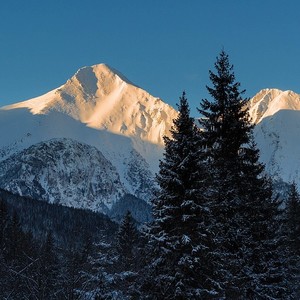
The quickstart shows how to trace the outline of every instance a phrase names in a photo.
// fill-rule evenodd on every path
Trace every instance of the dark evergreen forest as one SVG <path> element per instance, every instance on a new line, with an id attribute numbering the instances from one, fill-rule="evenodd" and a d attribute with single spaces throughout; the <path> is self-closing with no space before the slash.
<path id="1" fill-rule="evenodd" d="M 0 189 L 0 299 L 175 299 L 179 300 L 194 299 L 279 299 L 300 299 L 300 198 L 295 184 L 291 182 L 288 196 L 283 201 L 274 195 L 272 181 L 265 172 L 264 167 L 259 161 L 259 152 L 253 139 L 253 128 L 245 105 L 247 101 L 236 78 L 227 54 L 222 50 L 209 74 L 211 86 L 206 87 L 211 98 L 201 100 L 199 107 L 199 125 L 190 115 L 189 103 L 184 91 L 178 102 L 179 116 L 174 120 L 170 138 L 165 136 L 165 150 L 157 177 L 158 187 L 152 202 L 152 216 L 147 205 L 142 205 L 132 196 L 127 196 L 125 204 L 116 205 L 111 217 L 123 219 L 119 225 L 106 216 L 89 211 L 64 207 L 14 195 Z M 138 216 L 140 208 L 147 210 L 145 224 L 139 223 L 132 216 Z M 127 201 L 134 204 L 135 210 L 124 214 Z"/>

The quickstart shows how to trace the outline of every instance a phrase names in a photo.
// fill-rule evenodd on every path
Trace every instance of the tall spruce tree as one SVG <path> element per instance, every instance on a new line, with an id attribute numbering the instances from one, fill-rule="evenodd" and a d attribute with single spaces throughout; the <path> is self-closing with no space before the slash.
<path id="1" fill-rule="evenodd" d="M 213 193 L 212 198 L 214 202 L 213 211 L 213 217 L 216 225 L 214 230 L 216 234 L 215 253 L 219 254 L 217 258 L 221 267 L 218 273 L 224 289 L 223 297 L 230 299 L 265 299 L 269 296 L 279 300 L 284 292 L 279 252 L 277 242 L 277 230 L 276 226 L 277 204 L 272 199 L 272 190 L 270 182 L 263 174 L 264 166 L 258 161 L 259 153 L 253 140 L 253 126 L 250 122 L 246 105 L 247 99 L 243 98 L 244 91 L 240 91 L 240 83 L 236 81 L 232 66 L 225 51 L 221 52 L 215 64 L 216 73 L 209 71 L 212 87 L 206 87 L 212 99 L 202 99 L 199 111 L 201 115 L 200 124 L 202 128 L 202 141 L 206 151 L 206 160 L 209 164 L 213 178 L 212 183 Z"/>
<path id="2" fill-rule="evenodd" d="M 150 230 L 150 240 L 149 244 L 151 261 L 148 267 L 148 281 L 144 288 L 143 299 L 209 299 L 218 297 L 219 284 L 212 278 L 216 277 L 214 272 L 217 268 L 213 267 L 214 261 L 213 253 L 210 253 L 210 245 L 213 241 L 210 229 L 210 204 L 208 200 L 209 189 L 206 188 L 209 178 L 202 158 L 202 150 L 199 137 L 199 131 L 190 113 L 188 102 L 184 92 L 178 105 L 179 111 L 178 117 L 173 122 L 173 126 L 171 130 L 171 137 L 164 137 L 165 145 L 164 159 L 160 163 L 160 169 L 157 178 L 159 189 L 153 203 L 153 211 L 154 221 Z"/>

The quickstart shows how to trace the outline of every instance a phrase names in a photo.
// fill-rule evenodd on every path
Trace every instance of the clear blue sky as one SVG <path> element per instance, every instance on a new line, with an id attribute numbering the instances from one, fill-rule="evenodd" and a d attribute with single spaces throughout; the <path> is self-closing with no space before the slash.
<path id="1" fill-rule="evenodd" d="M 237 79 L 247 91 L 249 98 L 263 88 L 291 89 L 300 94 L 300 1 L 296 0 L 175 0 L 76 0 L 72 1 L 62 0 L 35 1 L 29 0 L 7 0 L 1 3 L 0 16 L 0 106 L 41 95 L 61 85 L 81 67 L 101 63 L 107 63 L 122 73 L 129 79 L 152 94 L 175 106 L 181 93 L 185 89 L 193 111 L 201 99 L 207 96 L 205 86 L 208 82 L 208 70 L 212 68 L 216 57 L 223 47 L 227 51 L 234 66 Z"/>

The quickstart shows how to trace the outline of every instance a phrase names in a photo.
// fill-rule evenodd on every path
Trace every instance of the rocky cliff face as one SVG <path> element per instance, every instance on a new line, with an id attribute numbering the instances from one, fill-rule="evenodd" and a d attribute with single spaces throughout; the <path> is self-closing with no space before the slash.
<path id="1" fill-rule="evenodd" d="M 105 158 L 101 152 L 94 147 L 68 139 L 55 139 L 49 141 L 38 143 L 18 153 L 11 156 L 0 163 L 0 187 L 17 194 L 45 200 L 51 203 L 57 203 L 69 206 L 87 208 L 104 212 L 110 209 L 112 205 L 128 192 L 120 180 L 120 177 L 115 167 Z"/>

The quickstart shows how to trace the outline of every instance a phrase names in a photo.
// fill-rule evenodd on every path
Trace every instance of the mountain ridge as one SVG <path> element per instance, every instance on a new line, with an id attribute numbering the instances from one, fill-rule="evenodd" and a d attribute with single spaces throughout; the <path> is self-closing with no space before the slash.
<path id="1" fill-rule="evenodd" d="M 154 177 L 159 168 L 159 161 L 163 155 L 163 136 L 168 136 L 174 120 L 177 116 L 177 111 L 159 98 L 151 96 L 148 92 L 133 84 L 121 73 L 104 64 L 81 68 L 63 85 L 41 96 L 21 102 L 6 106 L 0 109 L 0 136 L 5 137 L 0 140 L 0 164 L 7 173 L 0 172 L 0 186 L 6 185 L 5 178 L 12 178 L 11 184 L 7 183 L 6 188 L 20 193 L 14 177 L 16 165 L 21 169 L 23 160 L 24 177 L 33 178 L 34 173 L 41 174 L 46 171 L 38 166 L 31 174 L 25 172 L 34 159 L 32 155 L 41 145 L 49 143 L 55 148 L 64 138 L 68 145 L 75 145 L 73 150 L 69 147 L 69 156 L 77 156 L 75 149 L 84 157 L 84 151 L 79 151 L 79 144 L 87 144 L 86 153 L 94 152 L 89 147 L 95 147 L 112 167 L 117 177 L 119 196 L 111 197 L 107 195 L 91 205 L 85 205 L 84 199 L 92 198 L 86 193 L 81 206 L 75 185 L 72 189 L 65 188 L 56 193 L 57 182 L 47 186 L 41 194 L 45 195 L 44 200 L 61 203 L 65 205 L 99 210 L 106 213 L 113 207 L 118 211 L 127 207 L 117 202 L 126 198 L 127 203 L 140 207 L 147 207 L 136 203 L 136 199 L 124 196 L 131 195 L 146 202 L 150 200 L 155 183 Z M 294 180 L 299 184 L 300 178 L 298 171 L 300 167 L 299 153 L 300 149 L 295 143 L 300 137 L 300 114 L 300 95 L 290 91 L 283 91 L 276 89 L 264 89 L 258 93 L 248 102 L 249 114 L 255 124 L 254 136 L 261 153 L 261 160 L 266 166 L 266 171 L 275 178 L 287 182 Z M 101 168 L 101 160 L 94 159 L 95 163 L 88 165 L 87 169 Z M 45 152 L 43 160 L 51 159 L 51 147 Z M 31 191 L 27 189 L 29 196 L 38 196 L 33 187 Z M 36 179 L 35 189 L 42 184 Z M 62 165 L 55 165 L 55 170 L 60 170 Z M 57 161 L 63 161 L 57 153 Z M 94 180 L 85 175 L 87 181 Z M 63 166 L 67 170 L 73 167 Z M 64 175 L 59 179 L 64 181 Z M 27 181 L 26 188 L 30 187 Z"/>

